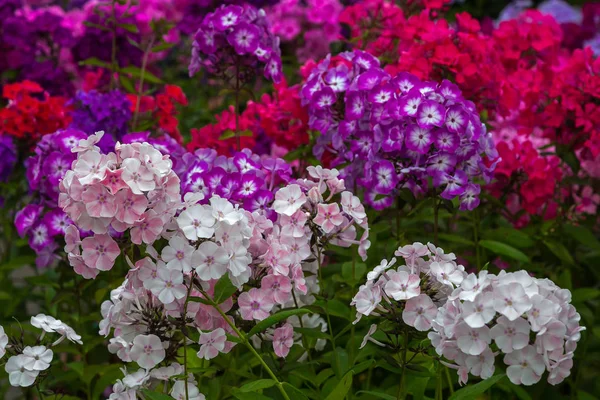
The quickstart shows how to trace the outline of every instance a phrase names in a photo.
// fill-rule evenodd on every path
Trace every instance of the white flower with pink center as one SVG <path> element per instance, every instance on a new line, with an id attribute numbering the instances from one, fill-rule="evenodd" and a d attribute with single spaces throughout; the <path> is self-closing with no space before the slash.
<path id="1" fill-rule="evenodd" d="M 227 337 L 224 328 L 218 328 L 210 332 L 201 332 L 199 341 L 200 349 L 197 354 L 198 358 L 210 360 L 218 356 L 219 353 L 224 351 Z"/>
<path id="2" fill-rule="evenodd" d="M 340 211 L 339 205 L 337 203 L 325 204 L 320 203 L 317 207 L 318 212 L 316 217 L 314 218 L 314 222 L 320 226 L 326 234 L 329 233 L 339 226 L 344 222 L 344 218 Z"/>
<path id="3" fill-rule="evenodd" d="M 423 294 L 407 299 L 405 307 L 402 313 L 402 318 L 405 323 L 419 331 L 426 331 L 431 328 L 431 324 L 437 313 L 437 308 L 429 296 Z"/>
<path id="4" fill-rule="evenodd" d="M 134 338 L 132 347 L 130 353 L 131 359 L 137 363 L 142 368 L 149 370 L 164 360 L 166 353 L 161 341 L 159 337 L 153 334 L 148 335 L 139 335 Z"/>

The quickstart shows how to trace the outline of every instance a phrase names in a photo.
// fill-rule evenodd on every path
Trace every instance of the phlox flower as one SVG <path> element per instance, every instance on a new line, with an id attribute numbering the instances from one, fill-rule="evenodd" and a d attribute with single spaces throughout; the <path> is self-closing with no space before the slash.
<path id="1" fill-rule="evenodd" d="M 273 337 L 273 347 L 275 354 L 279 357 L 286 357 L 294 343 L 293 336 L 293 326 L 289 323 L 287 323 L 282 326 L 275 329 Z"/>
<path id="2" fill-rule="evenodd" d="M 274 304 L 270 298 L 268 292 L 256 288 L 252 288 L 248 292 L 244 292 L 239 296 L 238 301 L 239 308 L 241 315 L 244 320 L 262 320 L 268 317 L 271 310 Z"/>
<path id="3" fill-rule="evenodd" d="M 24 361 L 23 366 L 26 369 L 30 371 L 43 371 L 49 368 L 51 362 L 53 358 L 53 352 L 49 349 L 44 346 L 26 346 L 23 350 L 22 356 Z"/>
<path id="4" fill-rule="evenodd" d="M 130 351 L 131 359 L 137 363 L 142 368 L 149 370 L 164 360 L 166 352 L 158 336 L 152 334 L 148 335 L 139 335 L 134 338 L 132 347 Z"/>
<path id="5" fill-rule="evenodd" d="M 275 195 L 275 200 L 273 204 L 273 208 L 277 213 L 292 216 L 306 201 L 306 197 L 299 186 L 296 184 L 291 184 L 277 191 Z"/>
<path id="6" fill-rule="evenodd" d="M 171 397 L 177 400 L 205 400 L 205 395 L 199 392 L 198 388 L 193 382 L 187 381 L 177 380 L 173 385 L 170 394 Z M 186 385 L 187 387 L 187 393 L 186 390 Z"/>
<path id="7" fill-rule="evenodd" d="M 162 260 L 166 263 L 167 268 L 174 269 L 187 273 L 191 271 L 192 267 L 192 256 L 194 253 L 194 248 L 185 239 L 177 235 L 171 238 L 168 245 L 163 248 L 161 255 Z"/>
<path id="8" fill-rule="evenodd" d="M 526 320 L 519 318 L 513 321 L 508 320 L 505 316 L 500 316 L 497 321 L 497 324 L 490 331 L 491 336 L 502 352 L 509 354 L 513 351 L 522 349 L 529 344 L 529 339 L 530 327 Z"/>
<path id="9" fill-rule="evenodd" d="M 189 240 L 197 240 L 200 238 L 210 238 L 214 233 L 214 227 L 216 220 L 213 215 L 211 209 L 202 205 L 195 205 L 190 207 L 181 213 L 177 218 L 177 224 L 184 234 Z"/>
<path id="10" fill-rule="evenodd" d="M 192 260 L 191 264 L 195 267 L 196 272 L 201 279 L 204 280 L 218 279 L 226 273 L 229 260 L 229 256 L 224 248 L 211 241 L 207 241 L 202 243 L 194 252 L 192 256 Z"/>
<path id="11" fill-rule="evenodd" d="M 223 328 L 218 328 L 210 332 L 201 332 L 199 341 L 200 349 L 197 354 L 199 358 L 209 360 L 215 358 L 218 354 L 224 350 L 227 337 Z"/>
<path id="12" fill-rule="evenodd" d="M 532 302 L 525 292 L 522 285 L 515 282 L 514 282 L 498 286 L 494 292 L 494 309 L 498 312 L 507 317 L 511 321 L 513 321 L 532 308 Z"/>
<path id="13" fill-rule="evenodd" d="M 530 386 L 538 382 L 545 369 L 545 367 L 542 355 L 537 353 L 532 345 L 528 345 L 522 349 L 514 351 L 505 355 L 503 361 L 508 367 L 506 371 L 509 378 L 513 384 Z"/>
<path id="14" fill-rule="evenodd" d="M 129 190 L 119 190 L 114 198 L 114 203 L 116 203 L 117 208 L 114 216 L 118 221 L 128 225 L 131 225 L 138 221 L 146 210 L 148 205 L 148 201 L 146 197 L 142 195 L 136 194 Z"/>
<path id="15" fill-rule="evenodd" d="M 431 323 L 437 312 L 437 308 L 429 296 L 421 294 L 407 300 L 405 307 L 402 313 L 402 320 L 408 325 L 413 327 L 419 331 L 428 331 L 431 327 Z"/>
<path id="16" fill-rule="evenodd" d="M 270 294 L 273 302 L 284 305 L 289 299 L 291 295 L 292 285 L 290 280 L 287 276 L 277 275 L 268 275 L 263 277 L 261 281 L 261 290 L 265 291 Z"/>
<path id="17" fill-rule="evenodd" d="M 186 286 L 183 283 L 183 275 L 181 271 L 174 269 L 172 270 L 164 268 L 159 268 L 157 271 L 157 277 L 151 280 L 144 281 L 144 287 L 149 290 L 164 304 L 170 304 L 176 299 L 180 299 L 186 296 L 187 290 Z"/>
<path id="18" fill-rule="evenodd" d="M 420 279 L 418 275 L 408 273 L 407 271 L 392 271 L 387 273 L 389 279 L 386 283 L 384 289 L 386 293 L 397 301 L 402 300 L 407 300 L 417 296 L 420 294 Z"/>
<path id="19" fill-rule="evenodd" d="M 482 327 L 493 319 L 496 313 L 493 307 L 493 299 L 491 294 L 487 293 L 484 293 L 477 295 L 473 301 L 467 301 L 462 304 L 462 312 L 465 322 L 472 328 L 478 328 Z"/>
<path id="20" fill-rule="evenodd" d="M 332 203 L 330 204 L 318 204 L 317 208 L 318 212 L 316 218 L 315 216 L 314 222 L 320 226 L 325 233 L 329 233 L 342 224 L 344 220 L 337 203 Z"/>
<path id="21" fill-rule="evenodd" d="M 486 349 L 491 341 L 490 330 L 486 325 L 480 328 L 472 328 L 462 321 L 455 328 L 454 334 L 457 339 L 457 344 L 461 351 L 470 355 L 479 355 Z"/>
<path id="22" fill-rule="evenodd" d="M 112 268 L 116 259 L 120 253 L 120 250 L 118 245 L 109 235 L 102 234 L 82 239 L 82 254 L 83 260 L 88 267 L 97 269 L 101 271 L 107 271 Z"/>
<path id="23" fill-rule="evenodd" d="M 8 374 L 10 385 L 17 387 L 27 387 L 33 385 L 40 371 L 38 370 L 30 370 L 24 367 L 29 361 L 27 357 L 22 354 L 10 357 L 5 366 L 5 370 Z"/>

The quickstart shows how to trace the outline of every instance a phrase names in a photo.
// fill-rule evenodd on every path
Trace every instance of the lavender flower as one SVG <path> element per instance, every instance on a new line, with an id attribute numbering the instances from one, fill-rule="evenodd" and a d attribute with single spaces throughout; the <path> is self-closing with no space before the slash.
<path id="1" fill-rule="evenodd" d="M 314 149 L 315 155 L 321 158 L 326 151 L 334 155 L 333 166 L 347 165 L 339 170 L 347 185 L 358 184 L 366 189 L 365 201 L 377 210 L 389 207 L 401 189 L 410 189 L 415 196 L 424 194 L 432 189 L 444 199 L 460 198 L 461 208 L 471 210 L 478 205 L 479 180 L 488 181 L 498 156 L 493 141 L 480 120 L 473 103 L 464 99 L 458 87 L 445 79 L 442 83 L 420 81 L 416 76 L 404 72 L 392 77 L 380 67 L 378 60 L 370 54 L 358 51 L 342 53 L 336 61 L 329 56 L 313 69 L 302 89 L 303 103 L 308 106 L 310 116 L 309 125 L 322 133 Z M 491 162 L 490 167 L 484 161 L 484 155 Z"/>

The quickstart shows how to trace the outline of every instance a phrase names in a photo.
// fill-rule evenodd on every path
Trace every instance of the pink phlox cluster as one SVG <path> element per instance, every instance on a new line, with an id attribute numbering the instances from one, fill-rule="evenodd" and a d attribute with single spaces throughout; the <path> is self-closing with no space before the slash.
<path id="1" fill-rule="evenodd" d="M 128 232 L 130 241 L 134 244 L 151 244 L 166 233 L 168 226 L 178 209 L 180 202 L 180 181 L 172 169 L 172 163 L 168 155 L 163 155 L 148 143 L 116 144 L 114 153 L 102 154 L 96 144 L 103 137 L 103 132 L 99 132 L 82 141 L 71 150 L 78 156 L 60 183 L 59 205 L 79 229 L 91 231 L 92 235 L 82 239 L 75 227 L 67 228 L 65 251 L 76 272 L 86 278 L 93 278 L 101 271 L 110 270 L 121 251 L 112 234 Z"/>
<path id="2" fill-rule="evenodd" d="M 486 379 L 493 375 L 495 368 L 495 359 L 499 354 L 507 368 L 507 375 L 511 382 L 518 385 L 532 385 L 540 381 L 544 372 L 549 371 L 547 381 L 553 385 L 557 385 L 570 375 L 575 349 L 585 327 L 579 326 L 580 316 L 572 304 L 570 291 L 559 287 L 549 280 L 531 277 L 525 270 L 512 273 L 502 271 L 497 275 L 482 271 L 477 274 L 469 274 L 448 298 L 447 302 L 438 310 L 432 324 L 433 329 L 428 335 L 438 354 L 453 362 L 445 364 L 459 371 L 459 383 L 466 383 L 470 374 Z"/>

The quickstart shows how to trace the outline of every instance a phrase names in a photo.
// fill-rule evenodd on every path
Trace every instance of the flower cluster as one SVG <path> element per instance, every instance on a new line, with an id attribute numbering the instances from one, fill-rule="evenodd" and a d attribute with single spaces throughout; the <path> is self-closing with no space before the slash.
<path id="1" fill-rule="evenodd" d="M 326 151 L 334 154 L 333 165 L 349 163 L 342 171 L 344 178 L 366 187 L 366 202 L 378 210 L 391 206 L 395 195 L 401 188 L 408 188 L 416 195 L 426 193 L 429 189 L 428 177 L 432 179 L 433 189 L 446 199 L 461 198 L 461 209 L 473 210 L 479 203 L 478 195 L 481 187 L 475 182 L 481 178 L 489 182 L 495 164 L 491 163 L 498 156 L 492 137 L 481 122 L 473 104 L 465 100 L 457 86 L 445 80 L 440 84 L 433 82 L 423 82 L 410 73 L 402 73 L 392 76 L 379 67 L 379 60 L 367 53 L 358 50 L 333 58 L 329 56 L 313 69 L 302 89 L 303 100 L 309 106 L 310 126 L 322 133 L 315 151 L 321 158 Z M 487 155 L 488 166 L 482 154 Z"/>
<path id="2" fill-rule="evenodd" d="M 66 128 L 71 121 L 70 110 L 66 98 L 50 96 L 39 84 L 29 81 L 25 81 L 18 83 L 8 84 L 3 87 L 2 97 L 8 101 L 8 105 L 0 110 L 0 133 L 7 134 L 34 144 L 44 135 Z"/>
<path id="3" fill-rule="evenodd" d="M 33 385 L 38 378 L 42 379 L 48 376 L 48 370 L 53 360 L 54 354 L 50 347 L 54 347 L 60 343 L 66 338 L 72 342 L 82 344 L 81 337 L 69 326 L 63 322 L 52 317 L 43 314 L 39 314 L 31 318 L 31 326 L 44 330 L 33 346 L 23 344 L 23 332 L 19 335 L 9 337 L 2 326 L 0 326 L 0 358 L 3 358 L 6 354 L 10 355 L 4 367 L 9 379 L 10 384 L 15 387 L 28 387 Z M 46 337 L 46 333 L 56 333 L 60 335 L 58 339 L 52 342 L 42 340 Z"/>
<path id="4" fill-rule="evenodd" d="M 232 87 L 238 88 L 246 82 L 250 82 L 256 73 L 262 73 L 266 78 L 278 83 L 282 77 L 282 68 L 278 38 L 272 34 L 264 12 L 246 4 L 242 6 L 232 5 L 223 5 L 213 12 L 206 15 L 195 35 L 189 69 L 190 76 L 194 75 L 202 68 L 224 79 L 229 83 L 236 82 Z"/>
<path id="5" fill-rule="evenodd" d="M 227 334 L 238 335 L 236 321 L 261 321 L 279 309 L 310 304 L 318 290 L 317 269 L 321 263 L 324 249 L 330 245 L 347 247 L 358 243 L 360 254 L 365 258 L 365 250 L 369 247 L 367 218 L 359 199 L 344 189 L 344 183 L 337 178 L 337 171 L 310 167 L 310 177 L 279 189 L 272 201 L 273 219 L 265 218 L 265 210 L 248 211 L 217 195 L 209 196 L 207 205 L 198 203 L 205 197 L 201 194 L 186 195 L 184 203 L 170 205 L 181 212 L 171 215 L 168 243 L 159 251 L 149 244 L 146 248 L 148 256 L 132 264 L 123 285 L 111 292 L 111 299 L 103 303 L 100 333 L 108 336 L 114 329 L 114 337 L 110 339 L 109 350 L 124 361 L 137 363 L 141 369 L 116 383 L 114 391 L 134 393 L 155 379 L 167 380 L 181 373 L 181 367 L 173 362 L 184 339 L 178 333 L 181 324 L 199 329 L 199 358 L 210 359 L 229 351 L 236 344 L 227 339 Z M 274 352 L 284 358 L 295 343 L 300 344 L 300 336 L 294 334 L 294 326 L 326 327 L 325 321 L 317 317 L 303 316 L 301 321 L 297 318 L 290 318 L 279 326 L 269 330 L 263 338 L 272 341 Z M 223 282 L 229 282 L 235 289 L 222 298 Z M 83 260 L 96 257 L 83 244 Z M 356 239 L 358 227 L 365 229 L 361 239 Z M 341 205 L 331 199 L 341 196 Z M 199 300 L 190 302 L 190 296 Z"/>
<path id="6" fill-rule="evenodd" d="M 523 270 L 512 273 L 502 272 L 497 276 L 486 271 L 468 275 L 438 311 L 433 320 L 433 331 L 428 334 L 438 354 L 454 362 L 450 366 L 458 370 L 460 383 L 466 383 L 469 373 L 484 379 L 491 377 L 494 372 L 496 355 L 503 354 L 503 361 L 507 366 L 507 375 L 513 384 L 531 385 L 538 382 L 545 371 L 549 371 L 548 382 L 553 385 L 557 385 L 570 375 L 575 350 L 584 328 L 579 325 L 580 316 L 572 304 L 570 290 L 562 289 L 549 280 L 534 278 Z"/>
<path id="7" fill-rule="evenodd" d="M 72 104 L 74 108 L 73 114 L 73 119 L 71 127 L 80 130 L 89 134 L 100 131 L 106 132 L 98 146 L 105 152 L 109 152 L 115 145 L 114 139 L 119 140 L 127 133 L 127 126 L 132 114 L 130 101 L 125 94 L 118 90 L 115 90 L 105 93 L 94 90 L 88 92 L 79 91 L 72 100 Z"/>
<path id="8" fill-rule="evenodd" d="M 70 94 L 73 90 L 73 72 L 75 68 L 69 56 L 69 50 L 75 43 L 79 22 L 78 12 L 67 12 L 59 7 L 32 7 L 19 0 L 4 0 L 0 6 L 0 46 L 4 56 L 0 62 L 0 73 L 4 74 L 8 70 L 12 71 L 19 81 L 26 79 L 38 82 L 53 95 L 63 95 Z"/>
<path id="9" fill-rule="evenodd" d="M 177 117 L 178 111 L 176 105 L 187 106 L 188 102 L 186 97 L 181 88 L 175 85 L 165 85 L 164 92 L 160 93 L 155 96 L 141 96 L 138 101 L 138 96 L 129 94 L 127 96 L 131 105 L 130 112 L 149 113 L 152 120 L 156 120 L 160 129 L 175 139 L 181 144 L 183 140 L 181 134 L 178 128 L 178 122 Z"/>
<path id="10" fill-rule="evenodd" d="M 19 235 L 29 237 L 29 245 L 37 254 L 36 263 L 38 267 L 47 267 L 53 265 L 57 261 L 56 252 L 68 227 L 72 221 L 58 205 L 59 191 L 59 184 L 77 157 L 71 151 L 79 142 L 87 137 L 86 133 L 73 129 L 65 129 L 45 136 L 37 143 L 34 154 L 25 161 L 27 179 L 33 200 L 19 211 L 15 217 L 15 224 Z"/>
<path id="11" fill-rule="evenodd" d="M 266 10 L 267 16 L 271 23 L 273 32 L 280 37 L 283 42 L 292 42 L 301 36 L 303 43 L 296 53 L 299 60 L 303 62 L 312 59 L 318 59 L 327 55 L 331 43 L 339 39 L 340 29 L 338 18 L 343 8 L 338 0 L 310 0 L 306 1 L 292 0 L 284 0 Z"/>
<path id="12" fill-rule="evenodd" d="M 114 153 L 102 154 L 96 145 L 102 138 L 104 132 L 99 132 L 80 142 L 72 150 L 78 156 L 59 184 L 60 192 L 59 205 L 76 225 L 67 228 L 65 238 L 66 243 L 65 250 L 68 254 L 69 260 L 76 272 L 88 279 L 94 277 L 101 271 L 111 270 L 120 252 L 119 246 L 110 234 L 119 234 L 128 231 L 131 242 L 135 244 L 151 244 L 163 234 L 176 211 L 180 202 L 180 186 L 179 179 L 172 169 L 172 161 L 148 143 L 116 144 Z M 77 228 L 92 232 L 91 236 L 81 239 Z"/>
<path id="13" fill-rule="evenodd" d="M 375 315 L 384 318 L 397 319 L 398 308 L 402 309 L 402 321 L 407 325 L 421 332 L 430 330 L 439 306 L 444 305 L 448 297 L 463 281 L 466 275 L 464 267 L 455 262 L 456 257 L 453 253 L 445 254 L 443 250 L 430 243 L 424 245 L 418 242 L 398 248 L 394 254 L 404 260 L 404 264 L 395 269 L 391 269 L 398 259 L 392 258 L 389 262 L 385 259 L 367 275 L 367 283 L 361 286 L 351 303 L 356 308 L 357 314 L 356 324 L 363 316 Z"/>
<path id="14" fill-rule="evenodd" d="M 282 80 L 282 83 L 274 85 L 276 91 L 272 97 L 266 94 L 262 96 L 259 102 L 249 102 L 243 116 L 250 115 L 254 116 L 255 122 L 251 127 L 252 130 L 264 133 L 275 145 L 288 151 L 296 150 L 301 146 L 307 144 L 309 140 L 308 133 L 308 114 L 306 108 L 302 106 L 299 92 L 300 90 L 299 86 L 288 87 L 286 82 Z"/>
<path id="15" fill-rule="evenodd" d="M 238 115 L 237 120 L 238 137 L 236 137 L 236 115 L 233 105 L 215 116 L 217 122 L 213 124 L 208 124 L 199 129 L 195 128 L 191 128 L 191 140 L 187 145 L 187 149 L 192 152 L 199 149 L 207 148 L 216 150 L 219 155 L 229 156 L 238 151 L 237 142 L 239 137 L 240 148 L 253 149 L 256 144 L 256 138 L 251 129 L 257 124 L 253 119 L 250 111 Z"/>
<path id="16" fill-rule="evenodd" d="M 496 166 L 494 183 L 489 188 L 494 195 L 505 200 L 509 211 L 513 214 L 513 220 L 521 209 L 532 215 L 540 215 L 547 219 L 555 217 L 558 206 L 557 202 L 559 194 L 556 189 L 557 185 L 565 174 L 564 169 L 561 165 L 558 157 L 542 156 L 529 140 L 520 140 L 516 138 L 511 141 L 503 141 L 497 144 L 497 148 L 502 161 Z M 528 216 L 522 215 L 513 222 L 521 225 L 527 221 Z"/>

